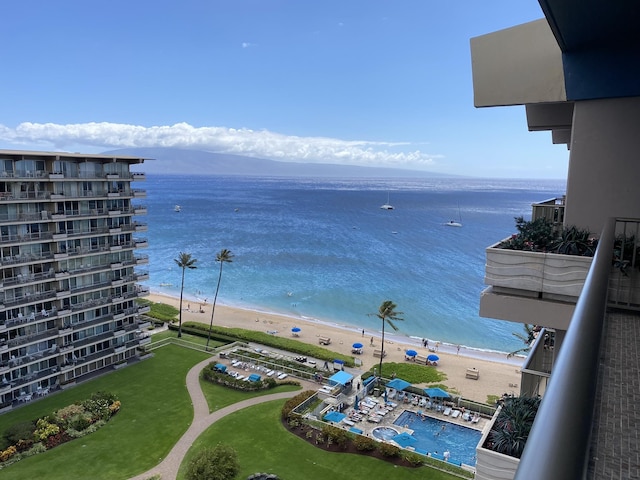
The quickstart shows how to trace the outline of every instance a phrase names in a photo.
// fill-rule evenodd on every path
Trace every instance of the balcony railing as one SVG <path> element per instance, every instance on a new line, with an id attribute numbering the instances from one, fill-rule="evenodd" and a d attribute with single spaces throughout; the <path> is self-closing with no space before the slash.
<path id="1" fill-rule="evenodd" d="M 614 220 L 610 220 L 604 228 L 590 269 L 553 369 L 552 375 L 529 436 L 514 480 L 563 479 L 585 478 L 596 395 L 596 380 L 600 358 L 600 348 L 605 316 L 608 282 L 611 271 L 611 252 L 614 246 L 615 232 Z"/>

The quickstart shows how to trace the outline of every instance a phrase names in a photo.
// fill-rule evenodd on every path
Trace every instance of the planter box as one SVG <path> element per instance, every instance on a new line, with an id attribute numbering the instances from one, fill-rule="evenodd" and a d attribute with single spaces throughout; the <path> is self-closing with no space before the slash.
<path id="1" fill-rule="evenodd" d="M 120 370 L 118 369 L 124 368 L 128 365 L 127 362 L 122 362 L 124 363 L 118 363 L 113 365 L 113 368 L 116 370 Z"/>
<path id="2" fill-rule="evenodd" d="M 490 432 L 502 408 L 498 408 L 492 419 L 484 428 L 483 434 L 476 448 L 476 469 L 475 480 L 513 480 L 517 469 L 519 465 L 520 459 L 508 456 L 483 447 Z"/>
<path id="3" fill-rule="evenodd" d="M 532 292 L 575 297 L 579 296 L 592 262 L 592 257 L 587 257 L 549 253 L 502 249 L 492 246 L 486 249 L 486 257 L 485 284 L 493 286 Z"/>

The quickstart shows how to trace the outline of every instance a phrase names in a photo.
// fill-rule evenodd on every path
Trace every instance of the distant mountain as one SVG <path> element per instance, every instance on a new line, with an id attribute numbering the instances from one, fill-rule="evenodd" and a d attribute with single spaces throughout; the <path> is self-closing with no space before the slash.
<path id="1" fill-rule="evenodd" d="M 135 170 L 153 174 L 180 174 L 199 173 L 207 175 L 277 176 L 344 177 L 395 178 L 418 177 L 452 177 L 452 175 L 412 170 L 328 164 L 319 164 L 284 162 L 236 155 L 214 153 L 205 151 L 170 148 L 127 148 L 108 151 L 102 154 L 127 155 L 150 159 L 140 168 L 136 167 Z"/>

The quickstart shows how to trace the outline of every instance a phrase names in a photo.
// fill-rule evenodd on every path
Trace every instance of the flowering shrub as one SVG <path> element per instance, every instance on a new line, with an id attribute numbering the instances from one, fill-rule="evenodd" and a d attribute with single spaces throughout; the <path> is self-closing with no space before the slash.
<path id="1" fill-rule="evenodd" d="M 51 417 L 46 416 L 37 420 L 35 425 L 31 422 L 23 422 L 10 427 L 4 435 L 5 440 L 11 438 L 15 443 L 4 450 L 0 450 L 0 468 L 5 467 L 22 459 L 45 451 L 68 441 L 94 432 L 105 424 L 107 420 L 121 408 L 121 403 L 115 395 L 103 392 L 98 392 L 82 403 L 69 405 L 53 413 Z M 24 438 L 27 434 L 30 438 Z"/>
<path id="2" fill-rule="evenodd" d="M 112 415 L 118 412 L 121 406 L 121 402 L 118 399 L 109 406 L 109 408 L 111 415 Z"/>
<path id="3" fill-rule="evenodd" d="M 68 422 L 69 419 L 73 417 L 81 414 L 85 412 L 85 408 L 79 404 L 73 404 L 68 406 L 61 409 L 54 413 L 54 421 L 59 424 L 63 425 Z"/>
<path id="4" fill-rule="evenodd" d="M 115 395 L 104 392 L 97 392 L 92 395 L 90 399 L 84 401 L 82 405 L 87 411 L 91 413 L 94 419 L 100 419 L 107 420 L 111 415 L 110 406 L 118 399 Z"/>
<path id="5" fill-rule="evenodd" d="M 36 441 L 41 441 L 46 440 L 50 436 L 58 434 L 60 431 L 60 427 L 57 425 L 49 422 L 49 417 L 43 417 L 37 421 L 36 425 L 36 429 L 34 432 L 34 437 Z"/>
<path id="6" fill-rule="evenodd" d="M 72 438 L 63 431 L 62 431 L 54 435 L 49 436 L 46 440 L 46 448 L 49 449 L 53 448 L 72 439 Z"/>
<path id="7" fill-rule="evenodd" d="M 17 451 L 16 447 L 12 445 L 0 453 L 0 461 L 4 462 L 10 458 L 17 453 Z"/>

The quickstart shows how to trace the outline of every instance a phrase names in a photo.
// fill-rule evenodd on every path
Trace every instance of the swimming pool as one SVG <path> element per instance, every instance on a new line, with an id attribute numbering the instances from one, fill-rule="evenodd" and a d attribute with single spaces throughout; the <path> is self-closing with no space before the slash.
<path id="1" fill-rule="evenodd" d="M 380 440 L 388 441 L 393 437 L 400 433 L 395 429 L 390 427 L 376 427 L 371 432 L 374 437 Z"/>
<path id="2" fill-rule="evenodd" d="M 414 430 L 413 436 L 417 441 L 411 445 L 418 451 L 424 451 L 441 455 L 448 450 L 450 454 L 450 461 L 459 462 L 472 466 L 476 465 L 476 447 L 481 437 L 481 432 L 467 427 L 429 417 L 422 418 L 414 412 L 405 410 L 395 421 L 395 425 L 401 426 Z"/>

